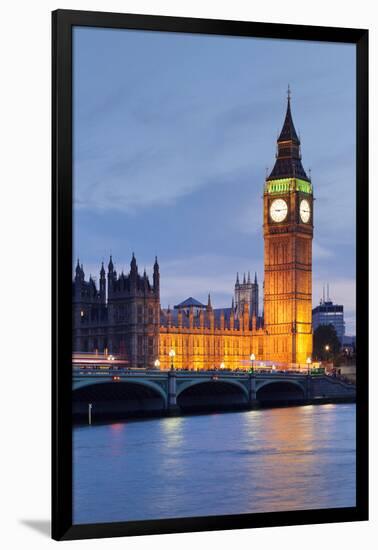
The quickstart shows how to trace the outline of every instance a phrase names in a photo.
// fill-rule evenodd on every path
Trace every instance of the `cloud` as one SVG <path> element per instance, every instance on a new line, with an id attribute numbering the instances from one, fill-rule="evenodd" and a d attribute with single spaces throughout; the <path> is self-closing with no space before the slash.
<path id="1" fill-rule="evenodd" d="M 315 240 L 313 242 L 313 258 L 316 259 L 324 259 L 329 258 L 333 256 L 333 252 L 332 250 L 321 245 Z"/>
<path id="2" fill-rule="evenodd" d="M 194 87 L 177 98 L 171 92 L 165 97 L 161 89 L 158 97 L 135 97 L 119 105 L 120 92 L 116 92 L 116 110 L 112 104 L 106 118 L 102 104 L 99 117 L 90 125 L 80 120 L 75 136 L 74 173 L 74 198 L 76 207 L 84 209 L 106 211 L 118 210 L 128 213 L 151 206 L 169 206 L 186 196 L 210 184 L 214 187 L 227 176 L 237 183 L 240 172 L 248 171 L 251 182 L 254 168 L 261 172 L 261 182 L 263 177 L 265 161 L 261 161 L 262 136 L 266 135 L 267 141 L 272 147 L 268 159 L 273 155 L 273 143 L 266 122 L 272 117 L 267 97 L 253 97 L 246 103 L 243 95 L 230 98 L 226 95 L 218 94 L 217 100 L 210 94 L 202 96 L 194 95 Z"/>
<path id="3" fill-rule="evenodd" d="M 237 230 L 248 235 L 253 235 L 262 234 L 263 216 L 262 209 L 263 203 L 261 199 L 257 200 L 253 200 L 250 204 L 244 204 L 240 205 L 239 212 L 235 216 L 232 221 L 232 223 Z"/>

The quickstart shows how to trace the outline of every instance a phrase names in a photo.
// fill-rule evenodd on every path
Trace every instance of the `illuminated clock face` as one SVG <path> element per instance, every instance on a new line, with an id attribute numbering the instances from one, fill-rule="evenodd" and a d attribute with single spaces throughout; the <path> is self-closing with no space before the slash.
<path id="1" fill-rule="evenodd" d="M 270 216 L 273 221 L 277 223 L 284 221 L 287 216 L 288 211 L 288 207 L 286 201 L 282 199 L 276 199 L 271 203 L 270 208 Z"/>
<path id="2" fill-rule="evenodd" d="M 303 199 L 300 203 L 300 217 L 303 223 L 308 223 L 310 219 L 311 211 L 310 205 L 308 201 L 309 200 Z"/>

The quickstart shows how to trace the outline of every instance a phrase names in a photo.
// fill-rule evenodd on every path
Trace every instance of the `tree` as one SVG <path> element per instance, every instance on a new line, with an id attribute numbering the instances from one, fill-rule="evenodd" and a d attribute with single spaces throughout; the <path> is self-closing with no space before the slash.
<path id="1" fill-rule="evenodd" d="M 333 325 L 329 324 L 330 325 L 319 325 L 314 332 L 313 339 L 313 355 L 315 360 L 321 361 L 334 360 L 337 356 L 339 352 L 340 348 L 340 343 L 338 338 L 337 333 Z"/>

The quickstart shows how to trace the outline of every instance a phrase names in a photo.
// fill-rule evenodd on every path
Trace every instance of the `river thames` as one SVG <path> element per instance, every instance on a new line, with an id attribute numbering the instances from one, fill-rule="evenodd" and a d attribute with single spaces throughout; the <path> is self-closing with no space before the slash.
<path id="1" fill-rule="evenodd" d="M 161 418 L 86 426 L 75 426 L 73 436 L 74 455 L 73 516 L 74 523 L 89 523 L 261 512 L 355 506 L 356 449 L 355 444 L 355 404 L 328 404 L 324 405 L 268 409 L 251 411 Z"/>

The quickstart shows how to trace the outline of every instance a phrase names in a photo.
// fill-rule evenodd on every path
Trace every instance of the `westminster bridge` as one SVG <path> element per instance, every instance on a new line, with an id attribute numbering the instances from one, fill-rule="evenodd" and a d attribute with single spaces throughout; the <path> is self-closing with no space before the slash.
<path id="1" fill-rule="evenodd" d="M 353 401 L 355 397 L 355 386 L 329 376 L 286 371 L 276 372 L 190 371 L 127 370 L 73 369 L 73 412 L 75 417 L 91 416 L 95 417 L 110 416 L 175 413 L 214 409 L 244 409 L 281 404 L 287 405 L 296 404 L 349 401 Z"/>

